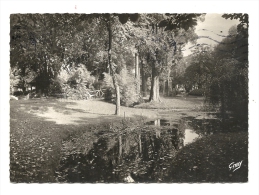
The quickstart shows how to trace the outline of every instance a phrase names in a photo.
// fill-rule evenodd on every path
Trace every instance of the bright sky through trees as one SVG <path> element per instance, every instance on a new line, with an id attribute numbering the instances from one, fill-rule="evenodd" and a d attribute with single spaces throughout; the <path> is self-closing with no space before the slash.
<path id="1" fill-rule="evenodd" d="M 199 21 L 196 27 L 196 34 L 200 37 L 197 41 L 197 44 L 206 44 L 214 46 L 219 42 L 226 36 L 228 35 L 228 31 L 231 26 L 239 24 L 238 20 L 231 20 L 229 19 L 227 20 L 221 17 L 223 15 L 221 14 L 212 14 L 208 13 L 205 17 L 205 21 L 201 22 Z M 192 45 L 194 44 L 188 43 L 185 48 L 185 51 L 183 51 L 183 55 L 186 56 L 190 55 L 192 53 L 190 47 L 194 46 Z"/>

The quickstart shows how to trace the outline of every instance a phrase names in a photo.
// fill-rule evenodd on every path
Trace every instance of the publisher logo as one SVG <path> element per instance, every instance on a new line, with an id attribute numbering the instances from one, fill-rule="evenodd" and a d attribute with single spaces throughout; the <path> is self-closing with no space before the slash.
<path id="1" fill-rule="evenodd" d="M 243 159 L 242 161 L 235 163 L 233 162 L 229 164 L 229 171 L 233 171 L 233 172 L 240 168 L 242 164 Z"/>

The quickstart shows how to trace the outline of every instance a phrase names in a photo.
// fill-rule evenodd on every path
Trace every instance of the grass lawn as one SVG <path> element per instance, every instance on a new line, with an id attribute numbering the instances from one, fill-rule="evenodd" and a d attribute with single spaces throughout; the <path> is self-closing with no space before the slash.
<path id="1" fill-rule="evenodd" d="M 137 108 L 154 109 L 171 109 L 196 110 L 200 110 L 203 106 L 203 102 L 204 98 L 202 97 L 188 96 L 184 96 L 186 97 L 175 97 L 172 99 L 173 98 L 161 97 L 160 100 L 162 101 L 158 102 L 150 102 L 142 103 L 133 107 Z"/>
<path id="2" fill-rule="evenodd" d="M 11 182 L 25 183 L 30 182 L 45 182 L 57 182 L 56 177 L 56 172 L 59 165 L 64 140 L 72 139 L 82 133 L 89 132 L 89 138 L 93 132 L 89 131 L 89 126 L 91 123 L 100 124 L 106 121 L 111 121 L 114 123 L 122 118 L 111 116 L 114 110 L 96 109 L 96 104 L 100 105 L 102 102 L 95 102 L 87 101 L 83 103 L 60 102 L 55 100 L 20 100 L 10 102 L 10 178 Z M 238 132 L 236 133 L 226 133 L 211 135 L 187 146 L 181 149 L 172 163 L 171 172 L 165 182 L 243 182 L 247 181 L 248 167 L 248 135 L 244 132 Z M 230 163 L 242 161 L 242 167 L 234 172 L 230 172 L 228 167 Z M 62 113 L 62 115 L 58 115 L 54 118 L 48 119 L 53 115 L 45 115 L 48 111 L 48 107 L 53 107 L 56 113 Z M 139 111 L 144 109 L 132 108 L 123 108 L 132 116 Z M 69 119 L 79 113 L 82 113 L 71 122 Z M 147 113 L 147 115 L 155 111 L 144 110 L 143 113 Z M 113 109 L 114 106 L 104 104 L 103 105 Z M 87 109 L 82 107 L 88 105 Z M 69 116 L 66 118 L 61 118 L 65 116 Z M 83 115 L 87 117 L 82 118 Z"/>

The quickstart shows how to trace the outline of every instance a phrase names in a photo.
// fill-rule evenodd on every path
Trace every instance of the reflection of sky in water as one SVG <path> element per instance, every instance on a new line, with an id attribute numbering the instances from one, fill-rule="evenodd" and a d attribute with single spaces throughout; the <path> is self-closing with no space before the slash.
<path id="1" fill-rule="evenodd" d="M 190 129 L 185 129 L 185 133 L 184 146 L 187 144 L 192 142 L 193 140 L 194 142 L 194 139 L 199 137 L 199 135 L 192 130 Z"/>

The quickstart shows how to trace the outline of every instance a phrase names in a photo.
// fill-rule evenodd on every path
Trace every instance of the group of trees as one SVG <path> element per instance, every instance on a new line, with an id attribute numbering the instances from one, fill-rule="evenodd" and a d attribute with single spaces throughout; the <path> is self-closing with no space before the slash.
<path id="1" fill-rule="evenodd" d="M 191 57 L 190 64 L 180 76 L 176 77 L 180 83 L 184 85 L 187 91 L 190 91 L 194 84 L 203 94 L 207 102 L 215 108 L 219 108 L 223 120 L 227 118 L 226 114 L 230 113 L 239 122 L 248 122 L 248 24 L 248 14 L 225 14 L 221 17 L 228 19 L 240 19 L 240 24 L 236 26 L 232 26 L 229 30 L 228 35 L 218 44 L 214 48 L 204 47 L 198 52 L 194 53 Z"/>
<path id="2" fill-rule="evenodd" d="M 150 101 L 159 101 L 159 78 L 167 69 L 170 73 L 172 65 L 175 63 L 176 56 L 180 56 L 181 48 L 189 41 L 194 41 L 195 37 L 194 28 L 197 23 L 197 20 L 202 19 L 203 14 L 15 14 L 10 17 L 11 22 L 10 43 L 10 55 L 11 69 L 16 71 L 14 77 L 18 76 L 23 79 L 23 90 L 27 82 L 33 80 L 35 83 L 37 91 L 44 94 L 48 94 L 53 81 L 56 80 L 61 70 L 66 70 L 68 71 L 82 63 L 97 79 L 103 79 L 102 73 L 106 72 L 111 76 L 116 97 L 116 114 L 120 113 L 120 96 L 121 91 L 118 77 L 123 70 L 132 71 L 135 65 L 136 94 L 146 93 L 146 81 L 149 76 L 151 79 Z M 142 82 L 140 82 L 140 72 L 141 74 Z M 142 83 L 142 91 L 140 88 L 140 83 Z"/>
<path id="3" fill-rule="evenodd" d="M 231 28 L 227 37 L 213 49 L 205 48 L 195 53 L 191 58 L 191 64 L 182 76 L 174 74 L 175 67 L 181 63 L 183 47 L 189 42 L 196 42 L 195 26 L 199 20 L 204 20 L 204 14 L 114 14 L 13 14 L 10 18 L 10 56 L 11 72 L 10 77 L 12 86 L 19 86 L 25 90 L 26 83 L 34 80 L 38 93 L 49 94 L 52 85 L 59 81 L 63 71 L 74 74 L 82 66 L 87 69 L 96 80 L 91 83 L 109 80 L 109 85 L 114 91 L 116 106 L 115 114 L 120 115 L 120 101 L 130 96 L 147 96 L 147 84 L 150 79 L 150 101 L 160 101 L 159 94 L 159 81 L 163 82 L 163 89 L 167 88 L 168 94 L 173 85 L 169 84 L 172 74 L 179 84 L 183 84 L 188 92 L 194 84 L 200 88 L 204 89 L 207 100 L 214 105 L 220 104 L 222 112 L 232 111 L 240 115 L 247 115 L 248 91 L 247 93 L 248 77 L 247 73 L 248 65 L 247 53 L 248 47 L 248 16 L 244 14 L 224 14 L 223 18 L 240 19 L 240 24 L 235 28 Z"/>
<path id="4" fill-rule="evenodd" d="M 220 104 L 220 108 L 222 115 L 223 120 L 227 112 L 231 112 L 238 123 L 239 122 L 246 122 L 246 126 L 248 123 L 248 26 L 249 26 L 247 14 L 233 14 L 227 15 L 223 15 L 224 18 L 237 18 L 240 20 L 240 24 L 235 28 L 230 28 L 229 32 L 229 36 L 222 40 L 221 44 L 220 44 L 214 49 L 214 53 L 212 55 L 213 62 L 214 62 L 208 83 L 207 96 L 208 101 L 214 105 L 216 104 Z"/>

